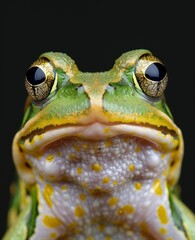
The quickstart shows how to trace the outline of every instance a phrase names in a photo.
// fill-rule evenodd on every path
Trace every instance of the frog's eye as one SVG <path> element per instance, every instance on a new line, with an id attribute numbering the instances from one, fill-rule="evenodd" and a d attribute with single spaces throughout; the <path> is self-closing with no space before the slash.
<path id="1" fill-rule="evenodd" d="M 56 87 L 56 73 L 52 65 L 48 59 L 44 58 L 40 58 L 32 64 L 28 70 L 27 70 L 25 78 L 25 86 L 28 93 L 32 98 L 33 100 L 38 101 L 45 99 Z"/>
<path id="2" fill-rule="evenodd" d="M 151 55 L 143 55 L 138 61 L 135 68 L 134 72 L 136 77 L 135 82 L 136 87 L 137 87 L 143 91 L 147 96 L 154 97 L 158 97 L 162 96 L 167 85 L 168 79 L 167 72 L 165 67 L 160 60 L 155 57 Z"/>

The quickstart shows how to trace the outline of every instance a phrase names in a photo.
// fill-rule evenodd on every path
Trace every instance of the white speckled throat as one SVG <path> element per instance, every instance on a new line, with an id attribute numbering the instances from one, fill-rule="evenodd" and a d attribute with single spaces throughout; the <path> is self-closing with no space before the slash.
<path id="1" fill-rule="evenodd" d="M 146 237 L 142 230 L 142 223 L 147 222 L 151 230 L 150 236 L 154 236 L 158 239 L 163 239 L 160 230 L 170 236 L 174 236 L 178 239 L 184 239 L 182 235 L 175 230 L 174 224 L 171 218 L 171 212 L 168 200 L 168 194 L 166 184 L 166 179 L 169 168 L 171 156 L 171 152 L 177 147 L 178 143 L 171 134 L 166 134 L 154 129 L 145 127 L 121 124 L 115 125 L 104 125 L 99 123 L 95 123 L 87 126 L 66 127 L 48 131 L 41 135 L 35 135 L 32 140 L 26 139 L 24 142 L 25 157 L 33 170 L 34 176 L 40 192 L 40 206 L 36 232 L 32 240 L 35 240 L 37 236 L 44 239 L 50 239 L 49 237 L 55 230 L 49 226 L 51 223 L 47 221 L 48 217 L 58 219 L 59 226 L 55 228 L 56 236 L 67 234 L 67 239 L 87 239 L 88 236 L 93 236 L 93 239 L 106 239 L 109 235 L 113 239 L 129 239 L 130 235 L 132 240 L 151 239 Z M 77 233 L 74 233 L 68 226 L 77 224 Z M 99 230 L 101 222 L 104 222 L 105 228 L 101 231 Z M 162 211 L 166 211 L 166 218 L 159 215 Z M 167 221 L 165 230 L 163 221 Z M 44 233 L 43 228 L 47 228 L 47 233 Z"/>

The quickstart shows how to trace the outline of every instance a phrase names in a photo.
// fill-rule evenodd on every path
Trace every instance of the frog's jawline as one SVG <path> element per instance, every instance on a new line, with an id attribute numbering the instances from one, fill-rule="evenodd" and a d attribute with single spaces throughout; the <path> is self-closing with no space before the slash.
<path id="1" fill-rule="evenodd" d="M 25 138 L 23 143 L 25 147 L 26 151 L 32 151 L 42 149 L 51 144 L 59 141 L 62 139 L 73 137 L 77 137 L 81 139 L 95 141 L 100 141 L 121 135 L 124 135 L 141 138 L 154 144 L 159 148 L 168 151 L 178 148 L 178 142 L 174 135 L 173 135 L 168 132 L 166 133 L 160 129 L 159 130 L 145 126 L 123 124 L 107 125 L 99 123 L 95 123 L 85 126 L 70 126 L 62 127 L 50 130 L 47 131 L 41 134 L 37 134 L 30 138 Z"/>

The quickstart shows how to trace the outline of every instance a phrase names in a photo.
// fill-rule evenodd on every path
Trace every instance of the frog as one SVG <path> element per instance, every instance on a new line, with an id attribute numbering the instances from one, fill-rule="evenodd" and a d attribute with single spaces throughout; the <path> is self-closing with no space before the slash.
<path id="1" fill-rule="evenodd" d="M 8 226 L 3 240 L 110 240 L 195 240 L 195 216 L 191 209 L 182 201 L 179 181 L 184 153 L 184 142 L 181 129 L 176 125 L 171 112 L 166 102 L 165 93 L 168 83 L 168 74 L 164 63 L 150 51 L 146 49 L 136 49 L 125 52 L 116 60 L 110 70 L 99 72 L 84 72 L 80 70 L 73 59 L 65 53 L 57 52 L 46 52 L 40 55 L 28 68 L 25 75 L 24 84 L 28 95 L 26 101 L 24 109 L 24 116 L 20 127 L 13 140 L 12 149 L 13 160 L 16 170 L 16 178 L 11 189 L 12 200 L 8 214 Z"/>

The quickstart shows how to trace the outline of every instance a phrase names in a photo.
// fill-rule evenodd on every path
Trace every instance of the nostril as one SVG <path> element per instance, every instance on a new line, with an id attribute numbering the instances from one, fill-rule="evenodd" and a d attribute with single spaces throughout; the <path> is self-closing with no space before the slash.
<path id="1" fill-rule="evenodd" d="M 113 93 L 115 91 L 116 87 L 112 85 L 108 84 L 106 87 L 106 91 L 110 92 L 108 93 Z"/>
<path id="2" fill-rule="evenodd" d="M 84 92 L 84 88 L 82 84 L 79 85 L 75 87 L 76 91 L 80 92 L 78 93 L 83 93 Z"/>

